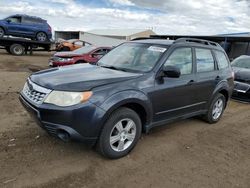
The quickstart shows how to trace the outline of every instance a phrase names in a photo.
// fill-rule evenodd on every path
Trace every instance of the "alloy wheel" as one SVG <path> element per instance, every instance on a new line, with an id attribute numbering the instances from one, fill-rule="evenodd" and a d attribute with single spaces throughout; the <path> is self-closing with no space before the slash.
<path id="1" fill-rule="evenodd" d="M 41 32 L 40 31 L 37 35 L 37 39 L 38 41 L 42 41 L 43 42 L 47 40 L 47 37 L 45 33 Z"/>
<path id="2" fill-rule="evenodd" d="M 212 116 L 214 120 L 217 120 L 221 115 L 223 111 L 224 106 L 223 101 L 220 97 L 214 104 L 212 112 Z"/>
<path id="3" fill-rule="evenodd" d="M 110 145 L 113 150 L 119 152 L 121 152 L 127 149 L 133 142 L 136 136 L 136 126 L 134 121 L 130 119 L 126 118 L 128 119 L 123 119 L 116 123 L 111 132 L 110 137 Z"/>

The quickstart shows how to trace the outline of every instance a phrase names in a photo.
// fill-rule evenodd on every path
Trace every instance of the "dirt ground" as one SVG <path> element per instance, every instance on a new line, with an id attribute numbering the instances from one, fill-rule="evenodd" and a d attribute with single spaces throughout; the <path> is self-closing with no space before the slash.
<path id="1" fill-rule="evenodd" d="M 31 56 L 18 57 L 9 55 L 4 51 L 0 49 L 0 187 L 51 187 L 55 188 L 68 187 L 105 188 L 120 187 L 141 188 L 149 187 L 156 188 L 160 187 L 169 188 L 181 187 L 202 188 L 250 188 L 250 105 L 231 101 L 220 122 L 214 125 L 210 125 L 196 118 L 186 120 L 170 124 L 153 130 L 147 135 L 143 135 L 137 146 L 128 156 L 118 160 L 109 160 L 102 157 L 93 150 L 88 148 L 82 144 L 73 142 L 65 143 L 50 136 L 39 127 L 29 116 L 20 104 L 18 98 L 18 93 L 22 88 L 27 76 L 33 72 L 41 69 L 48 68 L 48 58 L 51 54 L 38 52 Z"/>

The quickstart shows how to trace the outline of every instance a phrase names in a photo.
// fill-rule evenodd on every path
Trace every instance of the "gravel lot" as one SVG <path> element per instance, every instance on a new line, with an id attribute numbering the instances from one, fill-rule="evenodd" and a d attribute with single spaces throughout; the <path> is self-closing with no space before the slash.
<path id="1" fill-rule="evenodd" d="M 177 122 L 153 130 L 147 135 L 143 135 L 137 146 L 128 156 L 118 160 L 108 160 L 103 158 L 93 150 L 86 147 L 82 144 L 73 142 L 65 143 L 50 136 L 35 124 L 20 104 L 18 98 L 18 93 L 22 88 L 27 76 L 34 71 L 47 68 L 47 63 L 50 53 L 35 52 L 33 56 L 25 56 L 19 57 L 8 55 L 4 50 L 0 50 L 0 187 L 88 187 L 109 187 L 127 187 L 134 188 L 156 187 L 173 188 L 177 187 L 206 188 L 228 188 L 235 187 L 250 188 L 250 105 L 231 101 L 221 121 L 214 125 L 210 125 L 200 120 L 195 118 Z"/>

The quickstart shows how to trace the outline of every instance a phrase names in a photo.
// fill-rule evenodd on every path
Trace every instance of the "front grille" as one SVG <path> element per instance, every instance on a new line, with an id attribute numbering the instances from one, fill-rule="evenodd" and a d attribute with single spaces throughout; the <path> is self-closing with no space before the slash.
<path id="1" fill-rule="evenodd" d="M 31 102 L 37 104 L 42 104 L 42 103 L 45 99 L 47 95 L 52 91 L 46 88 L 42 88 L 44 87 L 39 86 L 28 79 L 24 86 L 23 90 L 22 91 L 23 96 Z"/>

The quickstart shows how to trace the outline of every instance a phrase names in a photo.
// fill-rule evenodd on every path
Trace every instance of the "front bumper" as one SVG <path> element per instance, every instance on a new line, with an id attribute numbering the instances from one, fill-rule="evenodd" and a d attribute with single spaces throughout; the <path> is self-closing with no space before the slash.
<path id="1" fill-rule="evenodd" d="M 97 140 L 102 127 L 102 120 L 105 113 L 102 109 L 89 102 L 69 107 L 58 107 L 54 105 L 48 104 L 43 104 L 36 106 L 27 101 L 21 94 L 19 98 L 21 102 L 24 107 L 30 114 L 35 120 L 39 126 L 46 130 L 49 134 L 55 137 L 58 137 L 62 139 L 61 134 L 67 134 L 70 140 L 75 140 L 83 142 L 88 145 L 93 146 Z"/>
<path id="2" fill-rule="evenodd" d="M 242 82 L 239 82 L 235 81 L 234 84 L 234 88 L 232 96 L 232 98 L 238 100 L 246 102 L 250 102 L 250 85 Z"/>

